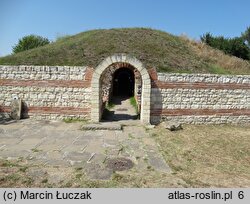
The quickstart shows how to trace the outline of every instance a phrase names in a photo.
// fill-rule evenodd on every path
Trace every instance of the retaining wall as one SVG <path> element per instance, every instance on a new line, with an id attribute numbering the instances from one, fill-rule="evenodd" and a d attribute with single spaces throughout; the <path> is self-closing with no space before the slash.
<path id="1" fill-rule="evenodd" d="M 77 117 L 89 119 L 90 117 L 90 99 L 91 93 L 90 80 L 88 77 L 88 67 L 51 66 L 0 66 L 0 112 L 10 112 L 10 107 L 12 99 L 15 97 L 21 98 L 27 110 L 26 111 L 28 117 L 34 117 L 38 119 L 61 119 L 67 117 Z"/>
<path id="2" fill-rule="evenodd" d="M 151 123 L 158 123 L 163 120 L 170 120 L 185 123 L 250 123 L 250 75 L 240 75 L 234 76 L 206 74 L 180 74 L 158 73 L 153 69 L 147 69 L 151 78 L 151 87 L 147 87 L 151 92 L 150 119 Z M 28 117 L 34 117 L 38 119 L 61 119 L 67 117 L 76 117 L 90 119 L 92 90 L 91 83 L 93 69 L 86 67 L 54 66 L 0 66 L 0 113 L 9 113 L 11 102 L 15 96 L 22 99 Z"/>
<path id="3" fill-rule="evenodd" d="M 161 120 L 170 120 L 185 123 L 243 123 L 250 122 L 250 76 L 243 75 L 231 76 L 207 74 L 173 74 L 160 73 L 152 80 L 151 99 L 151 123 L 157 123 Z"/>

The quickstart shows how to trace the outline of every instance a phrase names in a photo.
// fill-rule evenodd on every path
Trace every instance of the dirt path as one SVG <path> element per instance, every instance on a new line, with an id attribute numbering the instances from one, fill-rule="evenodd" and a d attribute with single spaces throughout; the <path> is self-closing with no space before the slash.
<path id="1" fill-rule="evenodd" d="M 138 119 L 138 117 L 135 108 L 131 105 L 129 97 L 117 96 L 112 98 L 112 103 L 113 107 L 110 108 L 106 114 L 105 120 L 110 121 L 121 121 L 125 122 L 129 120 L 134 120 Z"/>

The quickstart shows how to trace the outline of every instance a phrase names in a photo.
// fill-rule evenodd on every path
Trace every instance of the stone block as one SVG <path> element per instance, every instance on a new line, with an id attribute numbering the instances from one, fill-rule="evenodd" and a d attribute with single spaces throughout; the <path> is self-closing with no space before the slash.
<path id="1" fill-rule="evenodd" d="M 143 92 L 143 97 L 150 97 L 151 90 L 149 89 L 143 89 L 142 94 Z"/>
<path id="2" fill-rule="evenodd" d="M 106 64 L 111 65 L 112 63 L 112 61 L 110 57 L 108 57 L 104 60 Z"/>
<path id="3" fill-rule="evenodd" d="M 122 62 L 126 62 L 127 58 L 127 55 L 126 54 L 122 54 L 121 56 L 121 60 Z"/>
<path id="4" fill-rule="evenodd" d="M 146 84 L 142 86 L 144 87 L 143 88 L 151 90 L 151 84 Z"/>
<path id="5" fill-rule="evenodd" d="M 100 84 L 94 81 L 95 82 L 91 83 L 92 90 L 98 90 L 100 86 Z"/>
<path id="6" fill-rule="evenodd" d="M 99 83 L 100 75 L 101 74 L 99 74 L 95 72 L 94 72 L 92 76 L 92 83 L 95 82 Z"/>
<path id="7" fill-rule="evenodd" d="M 116 56 L 114 55 L 110 57 L 112 64 L 118 62 Z"/>
<path id="8" fill-rule="evenodd" d="M 182 124 L 177 122 L 165 122 L 164 124 L 166 129 L 171 130 L 169 131 L 173 131 L 182 130 L 183 128 L 182 129 Z"/>
<path id="9" fill-rule="evenodd" d="M 141 75 L 143 74 L 141 72 L 144 70 L 145 70 L 145 69 L 142 64 L 137 64 L 133 65 L 137 67 L 134 67 L 139 71 Z"/>
<path id="10" fill-rule="evenodd" d="M 22 103 L 21 99 L 15 98 L 14 98 L 11 103 L 11 114 L 10 114 L 12 119 L 16 120 L 20 120 L 21 119 Z"/>
<path id="11" fill-rule="evenodd" d="M 104 67 L 104 69 L 108 67 L 109 66 L 111 65 L 109 64 L 108 64 L 106 60 L 105 60 L 101 62 L 100 66 L 103 67 Z"/>
<path id="12" fill-rule="evenodd" d="M 116 57 L 116 61 L 119 62 L 123 62 L 122 59 L 122 55 L 120 54 L 115 55 Z"/>
<path id="13" fill-rule="evenodd" d="M 92 111 L 95 111 L 95 108 L 97 113 L 99 109 L 99 104 L 97 103 L 92 103 L 91 105 Z"/>

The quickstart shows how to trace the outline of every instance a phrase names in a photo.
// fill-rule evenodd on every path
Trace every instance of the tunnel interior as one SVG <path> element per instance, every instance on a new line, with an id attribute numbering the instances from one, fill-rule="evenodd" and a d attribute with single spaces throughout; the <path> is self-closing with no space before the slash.
<path id="1" fill-rule="evenodd" d="M 115 71 L 113 78 L 113 96 L 123 96 L 130 97 L 134 96 L 134 92 L 135 80 L 134 73 L 131 69 L 127 68 L 119 68 L 119 69 Z"/>

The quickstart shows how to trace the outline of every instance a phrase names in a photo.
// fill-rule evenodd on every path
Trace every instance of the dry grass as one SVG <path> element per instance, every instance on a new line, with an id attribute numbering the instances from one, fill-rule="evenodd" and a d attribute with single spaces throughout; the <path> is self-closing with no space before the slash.
<path id="1" fill-rule="evenodd" d="M 82 168 L 64 167 L 41 166 L 35 165 L 28 165 L 21 161 L 14 161 L 10 162 L 5 160 L 0 160 L 0 188 L 9 187 L 37 187 L 41 188 L 48 187 L 53 187 L 90 188 L 101 188 L 134 187 L 187 187 L 189 186 L 181 179 L 175 177 L 175 175 L 161 173 L 157 172 L 152 169 L 148 169 L 144 171 L 139 171 L 135 169 L 130 170 L 125 172 L 113 173 L 111 180 L 91 180 L 87 178 L 83 169 Z M 38 171 L 47 172 L 44 174 L 38 175 L 34 177 L 28 173 L 32 171 Z M 62 178 L 62 181 L 55 183 L 51 179 L 53 176 Z"/>
<path id="2" fill-rule="evenodd" d="M 134 168 L 128 171 L 113 173 L 112 179 L 108 180 L 91 180 L 87 178 L 83 168 L 43 166 L 32 164 L 23 159 L 12 161 L 0 160 L 0 187 L 94 187 L 98 188 L 103 187 L 108 188 L 113 187 L 209 187 L 250 187 L 250 126 L 216 125 L 185 125 L 183 130 L 175 132 L 171 132 L 161 127 L 148 131 L 157 142 L 160 150 L 165 159 L 172 169 L 173 174 L 160 173 L 152 168 L 148 168 L 144 170 Z M 32 176 L 34 171 L 43 171 L 37 176 Z M 53 178 L 61 178 L 60 182 L 54 183 Z"/>
<path id="3" fill-rule="evenodd" d="M 162 152 L 166 160 L 173 170 L 176 176 L 183 179 L 188 184 L 193 187 L 250 187 L 250 126 L 216 125 L 188 125 L 184 126 L 184 130 L 176 132 L 169 132 L 162 128 L 157 129 L 154 135 L 155 138 L 159 144 Z"/>
<path id="4" fill-rule="evenodd" d="M 219 50 L 213 48 L 209 46 L 202 42 L 193 40 L 186 36 L 181 36 L 182 39 L 186 41 L 197 55 L 209 63 L 211 67 L 216 66 L 220 68 L 222 72 L 224 71 L 224 73 L 220 73 L 223 74 L 249 74 L 250 70 L 250 62 L 233 56 L 227 55 L 223 52 Z"/>

